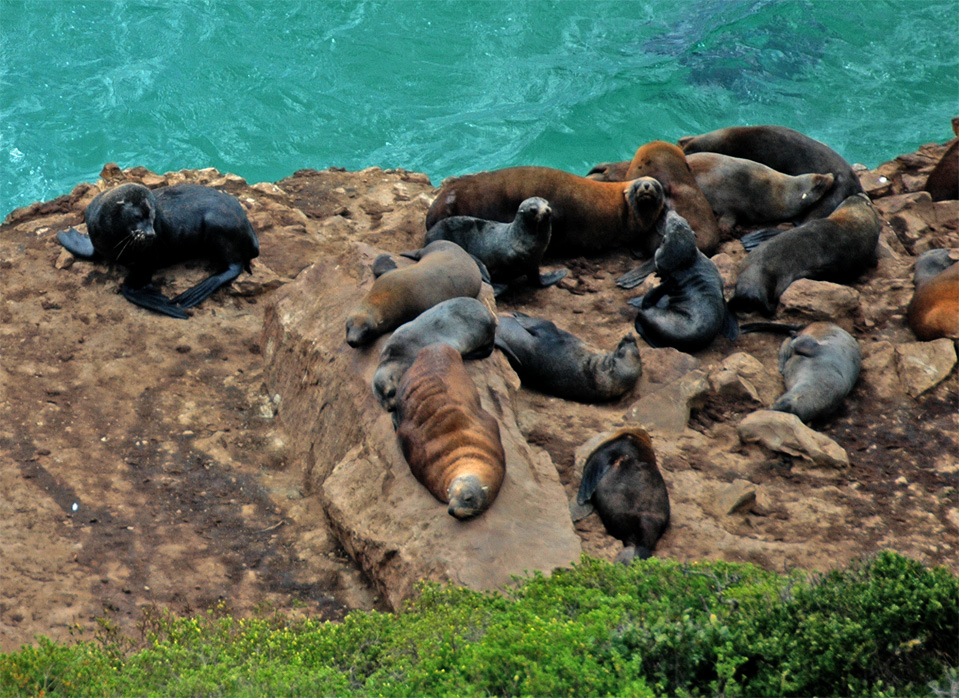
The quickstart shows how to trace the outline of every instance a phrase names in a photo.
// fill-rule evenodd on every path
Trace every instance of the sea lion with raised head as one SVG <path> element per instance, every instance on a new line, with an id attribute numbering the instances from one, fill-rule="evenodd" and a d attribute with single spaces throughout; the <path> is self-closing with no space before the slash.
<path id="1" fill-rule="evenodd" d="M 459 297 L 442 301 L 396 329 L 383 346 L 380 355 L 380 362 L 374 374 L 372 384 L 374 393 L 382 405 L 390 412 L 396 409 L 396 391 L 403 375 L 412 364 L 421 349 L 431 344 L 440 343 L 448 344 L 460 352 L 464 359 L 480 359 L 490 355 L 494 347 L 496 317 L 485 304 L 475 298 Z"/>
<path id="2" fill-rule="evenodd" d="M 827 218 L 811 220 L 765 241 L 747 255 L 729 304 L 735 312 L 756 310 L 768 316 L 774 313 L 781 295 L 793 281 L 802 278 L 831 281 L 838 283 L 850 283 L 876 262 L 876 251 L 880 228 L 880 221 L 866 194 L 857 194 L 848 198 Z"/>
<path id="3" fill-rule="evenodd" d="M 914 279 L 915 291 L 907 309 L 907 323 L 919 340 L 928 341 L 944 337 L 959 339 L 959 262 L 952 258 L 951 250 L 939 248 L 927 251 L 918 257 L 915 263 Z"/>
<path id="4" fill-rule="evenodd" d="M 186 309 L 196 306 L 220 287 L 230 284 L 244 270 L 251 272 L 250 261 L 259 255 L 258 239 L 241 204 L 233 196 L 207 186 L 185 183 L 152 190 L 138 183 L 126 183 L 100 193 L 93 199 L 84 212 L 87 236 L 72 228 L 56 235 L 60 244 L 79 259 L 102 260 L 127 266 L 128 272 L 120 287 L 122 295 L 131 303 L 176 318 L 187 318 Z M 190 259 L 206 259 L 219 271 L 170 300 L 152 285 L 152 276 L 158 269 Z"/>
<path id="5" fill-rule="evenodd" d="M 656 457 L 648 434 L 641 427 L 625 427 L 615 432 L 592 452 L 585 464 L 576 500 L 582 514 L 588 513 L 590 505 L 596 511 L 609 534 L 622 541 L 624 546 L 616 560 L 628 565 L 634 557 L 648 559 L 669 523 L 670 507 L 667 489 L 663 478 L 657 466 Z"/>
<path id="6" fill-rule="evenodd" d="M 483 280 L 481 271 L 475 260 L 457 244 L 442 239 L 402 256 L 416 260 L 416 264 L 400 268 L 388 268 L 392 265 L 382 265 L 379 257 L 375 265 L 375 273 L 379 272 L 366 296 L 351 313 L 346 322 L 346 341 L 352 347 L 359 347 L 370 343 L 383 334 L 414 318 L 427 309 L 446 299 L 460 296 L 475 297 L 479 294 Z"/>
<path id="7" fill-rule="evenodd" d="M 539 197 L 530 197 L 521 203 L 512 222 L 506 223 L 468 216 L 454 216 L 440 220 L 428 231 L 425 240 L 426 244 L 442 238 L 456 243 L 483 262 L 488 271 L 497 294 L 503 291 L 508 283 L 524 275 L 529 283 L 539 287 L 544 287 L 554 284 L 566 276 L 567 270 L 561 270 L 542 276 L 539 267 L 551 237 L 551 225 L 552 211 L 547 201 Z"/>
<path id="8" fill-rule="evenodd" d="M 605 402 L 617 399 L 633 388 L 642 372 L 641 360 L 635 337 L 626 334 L 615 349 L 609 353 L 593 351 L 578 337 L 559 328 L 550 321 L 514 312 L 499 315 L 494 345 L 504 353 L 523 384 L 553 396 L 586 403 Z"/>
<path id="9" fill-rule="evenodd" d="M 825 417 L 836 410 L 855 385 L 861 369 L 862 357 L 858 341 L 839 326 L 829 322 L 813 322 L 799 333 L 783 342 L 779 350 L 778 363 L 787 391 L 774 402 L 770 409 L 795 414 L 805 423 Z"/>
<path id="10" fill-rule="evenodd" d="M 651 257 L 656 241 L 649 241 L 649 234 L 660 214 L 663 206 L 662 188 L 658 182 L 641 179 L 637 181 L 620 183 L 598 182 L 553 168 L 530 166 L 521 166 L 460 176 L 444 181 L 427 214 L 426 225 L 428 231 L 441 220 L 454 216 L 468 216 L 494 221 L 511 222 L 522 202 L 531 197 L 539 197 L 548 201 L 552 210 L 551 237 L 547 250 L 550 255 L 571 255 L 600 252 L 624 246 Z"/>
<path id="11" fill-rule="evenodd" d="M 505 476 L 505 456 L 497 420 L 482 408 L 477 390 L 465 368 L 459 352 L 449 345 L 438 343 L 422 348 L 400 383 L 394 421 L 402 451 L 415 478 L 439 500 L 448 504 L 448 513 L 459 519 L 470 519 L 488 509 L 497 496 Z"/>
<path id="12" fill-rule="evenodd" d="M 844 201 L 851 196 L 863 191 L 858 177 L 844 158 L 828 146 L 793 129 L 775 125 L 741 126 L 723 128 L 696 136 L 688 136 L 680 139 L 679 144 L 687 155 L 702 152 L 712 152 L 755 161 L 787 175 L 798 175 L 816 173 L 834 175 L 833 187 L 814 205 L 805 211 L 803 222 L 827 217 Z"/>
<path id="13" fill-rule="evenodd" d="M 696 236 L 685 220 L 671 210 L 667 216 L 665 237 L 654 256 L 655 268 L 662 282 L 644 295 L 629 302 L 640 308 L 635 323 L 636 330 L 651 347 L 673 347 L 685 352 L 699 351 L 709 345 L 721 331 L 728 339 L 735 340 L 738 335 L 736 320 L 728 310 L 723 293 L 723 281 L 715 264 L 696 247 Z"/>

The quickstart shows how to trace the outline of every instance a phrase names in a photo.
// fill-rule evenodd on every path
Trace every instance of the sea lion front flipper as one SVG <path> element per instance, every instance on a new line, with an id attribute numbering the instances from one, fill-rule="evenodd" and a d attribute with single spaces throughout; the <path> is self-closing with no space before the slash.
<path id="1" fill-rule="evenodd" d="M 643 303 L 644 297 L 645 296 L 641 295 L 627 300 L 627 305 L 632 307 L 641 308 Z"/>
<path id="2" fill-rule="evenodd" d="M 815 338 L 807 334 L 802 334 L 793 339 L 791 346 L 794 353 L 802 356 L 813 357 L 819 355 L 822 351 L 822 344 Z"/>
<path id="3" fill-rule="evenodd" d="M 57 240 L 66 250 L 78 258 L 85 259 L 95 259 L 97 255 L 89 236 L 81 233 L 74 228 L 57 233 Z"/>
<path id="4" fill-rule="evenodd" d="M 545 274 L 539 273 L 538 276 L 537 282 L 540 287 L 547 287 L 555 284 L 559 281 L 567 276 L 568 270 L 564 268 Z"/>
<path id="5" fill-rule="evenodd" d="M 732 313 L 724 303 L 725 315 L 721 332 L 723 336 L 731 341 L 734 341 L 738 339 L 740 332 L 738 321 L 734 313 Z"/>
<path id="6" fill-rule="evenodd" d="M 494 346 L 506 355 L 509 362 L 514 369 L 517 367 L 522 367 L 523 363 L 506 342 L 497 335 L 494 341 Z"/>
<path id="7" fill-rule="evenodd" d="M 651 338 L 650 334 L 645 327 L 640 321 L 643 316 L 642 311 L 637 317 L 634 324 L 636 331 L 649 347 L 654 348 L 663 348 L 663 345 Z"/>
<path id="8" fill-rule="evenodd" d="M 506 284 L 491 284 L 494 292 L 494 297 L 499 297 L 508 290 L 509 286 Z"/>
<path id="9" fill-rule="evenodd" d="M 229 284 L 239 276 L 243 268 L 241 263 L 233 263 L 222 273 L 213 275 L 173 298 L 171 301 L 182 308 L 192 308 L 207 298 L 215 291 L 221 287 Z"/>
<path id="10" fill-rule="evenodd" d="M 378 278 L 387 272 L 397 269 L 397 265 L 396 262 L 391 255 L 385 253 L 377 256 L 374 260 L 372 266 L 372 271 L 374 275 L 374 278 Z"/>
<path id="11" fill-rule="evenodd" d="M 582 504 L 578 503 L 575 499 L 569 502 L 569 511 L 572 522 L 575 523 L 590 515 L 595 510 L 591 501 L 587 501 Z"/>
<path id="12" fill-rule="evenodd" d="M 739 240 L 747 252 L 751 252 L 762 243 L 775 237 L 786 231 L 778 229 L 763 229 L 744 235 Z"/>
<path id="13" fill-rule="evenodd" d="M 600 482 L 613 465 L 613 461 L 610 457 L 591 458 L 587 462 L 584 468 L 580 485 L 576 499 L 577 504 L 582 505 L 590 501 L 594 494 Z"/>
<path id="14" fill-rule="evenodd" d="M 618 277 L 615 282 L 618 287 L 626 289 L 634 288 L 639 285 L 651 274 L 655 271 L 655 262 L 652 258 L 642 264 Z"/>
<path id="15" fill-rule="evenodd" d="M 120 287 L 121 294 L 130 302 L 140 307 L 179 319 L 186 319 L 190 316 L 183 308 L 176 305 L 169 299 L 161 293 L 151 284 L 136 289 L 123 282 Z"/>

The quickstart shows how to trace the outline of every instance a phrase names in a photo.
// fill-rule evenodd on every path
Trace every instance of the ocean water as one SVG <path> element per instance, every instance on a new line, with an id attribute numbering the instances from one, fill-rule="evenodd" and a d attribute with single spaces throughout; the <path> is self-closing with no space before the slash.
<path id="1" fill-rule="evenodd" d="M 212 166 L 257 181 L 276 181 L 301 168 L 400 167 L 426 173 L 436 185 L 446 176 L 523 164 L 546 165 L 583 174 L 599 161 L 627 159 L 640 144 L 656 139 L 670 140 L 728 125 L 773 123 L 793 127 L 829 144 L 849 160 L 872 167 L 921 144 L 951 138 L 950 118 L 959 114 L 959 0 L 396 0 L 331 2 L 312 0 L 1 0 L 0 5 L 0 217 L 19 206 L 65 194 L 81 181 L 93 181 L 106 161 L 164 171 Z"/>

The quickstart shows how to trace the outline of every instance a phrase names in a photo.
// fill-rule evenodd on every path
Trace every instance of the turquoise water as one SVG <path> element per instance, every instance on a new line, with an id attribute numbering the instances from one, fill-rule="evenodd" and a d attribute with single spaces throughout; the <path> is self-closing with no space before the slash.
<path id="1" fill-rule="evenodd" d="M 465 0 L 368 2 L 161 0 L 78 2 L 67 0 L 0 0 L 0 216 L 21 205 L 65 194 L 80 181 L 93 181 L 106 161 L 159 171 L 212 166 L 256 181 L 276 181 L 303 167 L 401 167 L 427 173 L 435 184 L 452 174 L 524 164 L 546 165 L 584 174 L 597 161 L 629 158 L 638 145 L 735 124 L 777 123 L 796 128 L 832 146 L 850 161 L 873 166 L 927 142 L 951 138 L 950 118 L 959 112 L 959 0 L 628 1 Z"/>

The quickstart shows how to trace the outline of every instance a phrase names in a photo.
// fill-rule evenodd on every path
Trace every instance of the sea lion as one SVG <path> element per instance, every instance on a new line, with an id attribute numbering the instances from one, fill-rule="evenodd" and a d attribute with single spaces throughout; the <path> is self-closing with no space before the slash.
<path id="1" fill-rule="evenodd" d="M 467 216 L 454 216 L 440 220 L 428 231 L 425 240 L 426 244 L 442 238 L 456 243 L 485 263 L 497 294 L 506 289 L 505 285 L 519 277 L 525 276 L 528 282 L 542 288 L 554 284 L 566 276 L 567 270 L 561 270 L 545 275 L 540 274 L 539 265 L 550 241 L 552 211 L 545 199 L 538 197 L 531 197 L 521 203 L 511 224 Z"/>
<path id="2" fill-rule="evenodd" d="M 475 385 L 466 370 L 459 352 L 451 346 L 438 343 L 422 348 L 400 383 L 394 421 L 403 454 L 413 474 L 439 501 L 448 502 L 448 513 L 459 519 L 468 519 L 485 511 L 495 499 L 505 476 L 505 456 L 497 420 L 483 409 Z"/>
<path id="3" fill-rule="evenodd" d="M 934 201 L 959 200 L 959 137 L 953 141 L 929 175 L 923 189 L 929 193 Z"/>
<path id="4" fill-rule="evenodd" d="M 482 301 L 468 297 L 457 297 L 440 302 L 396 329 L 381 350 L 380 361 L 372 381 L 373 391 L 380 402 L 389 412 L 396 409 L 396 390 L 403 375 L 416 358 L 419 351 L 428 344 L 443 343 L 452 346 L 466 359 L 480 359 L 490 355 L 494 347 L 496 317 Z"/>
<path id="5" fill-rule="evenodd" d="M 914 277 L 915 291 L 907 309 L 907 323 L 919 340 L 928 341 L 944 337 L 959 339 L 959 263 L 950 257 L 950 249 L 933 249 L 922 254 L 916 259 Z"/>
<path id="6" fill-rule="evenodd" d="M 860 373 L 862 357 L 859 345 L 855 338 L 837 325 L 829 322 L 813 322 L 795 336 L 785 340 L 780 347 L 778 359 L 779 370 L 783 376 L 787 391 L 774 402 L 770 409 L 797 415 L 804 423 L 826 416 L 836 409 L 853 388 Z"/>
<path id="7" fill-rule="evenodd" d="M 121 293 L 131 303 L 176 318 L 187 318 L 186 309 L 197 305 L 219 288 L 229 284 L 244 270 L 251 272 L 250 261 L 259 255 L 258 239 L 241 204 L 232 196 L 210 187 L 185 183 L 152 190 L 138 183 L 127 183 L 99 193 L 83 211 L 88 235 L 84 235 L 72 228 L 57 234 L 59 243 L 78 258 L 94 260 L 101 259 L 126 266 L 129 270 L 120 287 Z M 155 270 L 180 262 L 199 258 L 210 261 L 219 271 L 170 300 L 151 284 Z"/>
<path id="8" fill-rule="evenodd" d="M 658 182 L 647 179 L 620 183 L 598 182 L 553 168 L 530 166 L 522 166 L 465 175 L 444 181 L 427 214 L 426 223 L 427 231 L 443 219 L 455 216 L 469 216 L 494 221 L 511 222 L 520 203 L 531 197 L 540 197 L 547 200 L 552 210 L 552 235 L 546 252 L 551 255 L 563 255 L 593 253 L 624 246 L 641 251 L 642 256 L 652 256 L 656 242 L 648 240 L 648 231 L 653 227 L 663 208 L 663 189 Z"/>
<path id="9" fill-rule="evenodd" d="M 774 313 L 781 295 L 794 280 L 805 278 L 850 283 L 869 267 L 875 265 L 880 222 L 866 194 L 858 194 L 847 198 L 828 218 L 812 220 L 784 232 L 760 245 L 748 254 L 729 303 L 734 312 L 756 310 L 768 316 Z"/>
<path id="10" fill-rule="evenodd" d="M 495 346 L 503 352 L 523 383 L 550 395 L 570 400 L 589 403 L 610 401 L 618 398 L 633 388 L 642 372 L 641 360 L 635 337 L 628 335 L 624 336 L 614 351 L 606 353 L 593 351 L 580 339 L 547 320 L 514 312 L 499 315 L 495 337 Z"/>
<path id="11" fill-rule="evenodd" d="M 833 187 L 815 204 L 805 211 L 803 222 L 827 217 L 847 198 L 863 191 L 858 177 L 844 158 L 826 145 L 790 128 L 772 125 L 728 127 L 695 136 L 688 136 L 680 139 L 679 144 L 687 155 L 702 152 L 713 152 L 759 162 L 787 175 L 798 175 L 814 173 L 831 173 L 834 178 Z"/>
<path id="12" fill-rule="evenodd" d="M 425 310 L 444 300 L 458 296 L 475 297 L 479 294 L 482 283 L 482 275 L 479 267 L 472 257 L 458 245 L 448 241 L 440 240 L 402 256 L 417 260 L 416 264 L 402 268 L 388 269 L 377 263 L 377 271 L 381 272 L 360 304 L 350 315 L 346 322 L 346 341 L 352 347 L 358 347 L 371 343 L 379 336 L 414 318 Z"/>
<path id="13" fill-rule="evenodd" d="M 688 353 L 707 347 L 720 332 L 733 341 L 738 335 L 736 320 L 728 310 L 723 293 L 723 281 L 715 264 L 696 247 L 696 236 L 685 220 L 675 212 L 670 211 L 667 217 L 665 238 L 654 255 L 655 269 L 662 282 L 644 295 L 629 302 L 640 307 L 635 322 L 636 330 L 651 347 L 669 346 Z"/>
<path id="14" fill-rule="evenodd" d="M 595 449 L 586 461 L 576 501 L 581 508 L 592 504 L 609 534 L 622 541 L 624 546 L 616 560 L 628 565 L 634 557 L 648 558 L 668 525 L 670 517 L 669 497 L 664 480 L 657 466 L 655 454 L 648 434 L 641 427 L 625 427 L 615 432 Z"/>
<path id="15" fill-rule="evenodd" d="M 708 254 L 714 252 L 719 242 L 719 230 L 717 221 L 708 201 L 697 184 L 682 150 L 675 145 L 662 141 L 653 141 L 638 148 L 626 172 L 626 180 L 633 180 L 643 176 L 652 177 L 660 182 L 665 192 L 667 205 L 685 218 L 696 234 L 698 248 Z"/>

